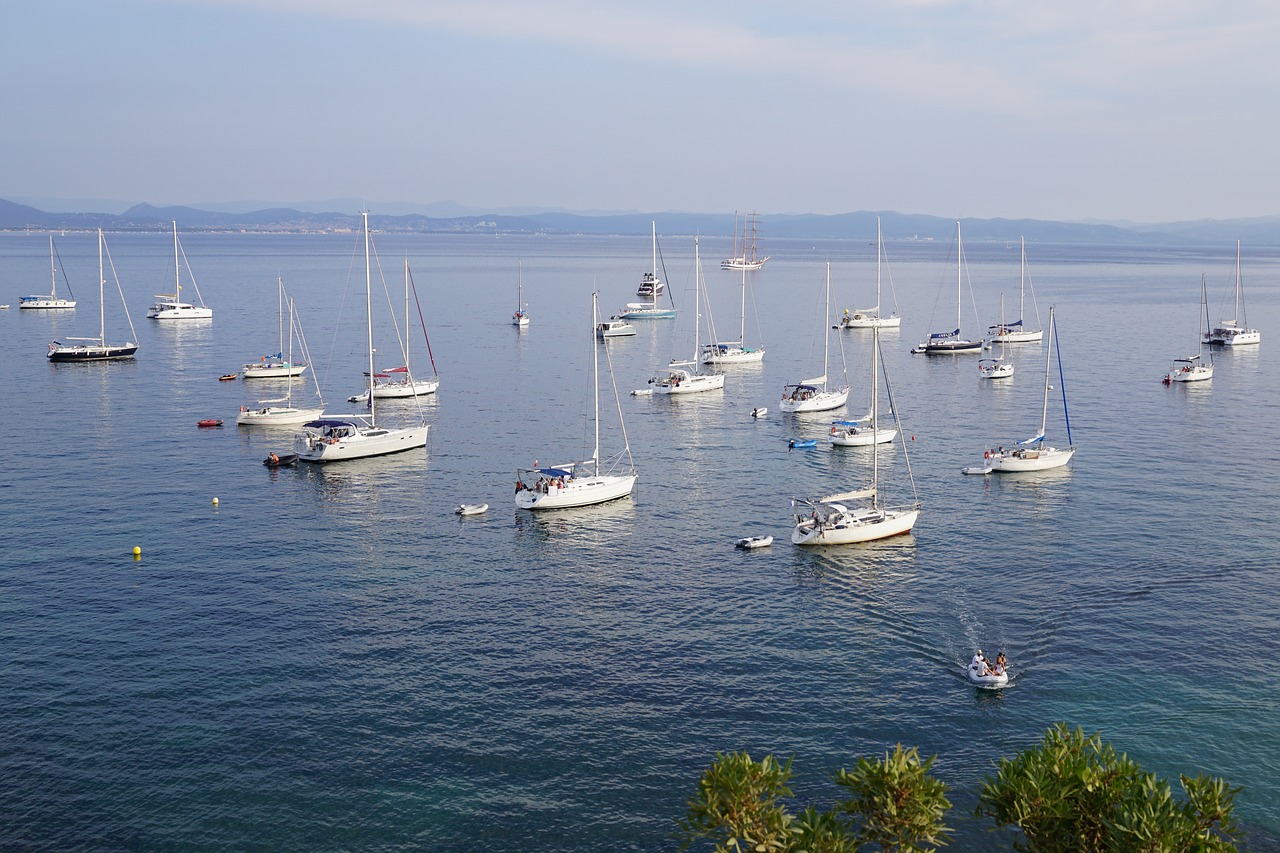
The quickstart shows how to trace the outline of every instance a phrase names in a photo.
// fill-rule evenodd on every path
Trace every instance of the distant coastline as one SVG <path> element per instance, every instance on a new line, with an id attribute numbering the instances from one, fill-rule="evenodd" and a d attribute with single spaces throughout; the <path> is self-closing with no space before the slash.
<path id="1" fill-rule="evenodd" d="M 360 227 L 358 212 L 311 212 L 275 207 L 247 212 L 212 211 L 188 206 L 161 207 L 139 203 L 119 214 L 52 212 L 0 199 L 0 232 L 106 229 L 119 232 L 166 231 L 174 220 L 187 232 L 237 233 L 353 233 Z M 404 233 L 646 235 L 655 219 L 662 234 L 732 235 L 735 217 L 732 213 L 640 212 L 594 214 L 557 211 L 504 214 L 430 216 L 422 214 L 388 215 L 371 210 L 369 223 L 379 231 Z M 1160 245 L 1232 242 L 1238 239 L 1248 245 L 1280 246 L 1280 216 L 1149 224 L 1063 222 L 1028 219 L 964 219 L 967 240 L 1009 241 L 1024 237 L 1035 242 Z M 879 216 L 886 239 L 949 240 L 954 230 L 954 217 L 884 211 L 861 211 L 838 214 L 771 214 L 761 211 L 761 237 L 840 238 L 874 237 Z"/>

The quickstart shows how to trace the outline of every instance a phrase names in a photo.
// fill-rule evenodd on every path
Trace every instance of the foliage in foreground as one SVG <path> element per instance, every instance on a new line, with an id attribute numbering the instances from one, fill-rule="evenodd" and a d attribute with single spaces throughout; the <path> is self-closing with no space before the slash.
<path id="1" fill-rule="evenodd" d="M 1235 850 L 1240 831 L 1232 811 L 1239 790 L 1212 776 L 1180 777 L 1184 798 L 1175 800 L 1170 786 L 1094 735 L 1059 724 L 1049 730 L 1040 744 L 999 762 L 997 775 L 982 782 L 977 815 L 991 818 L 997 827 L 1015 827 L 1014 849 L 1032 853 L 1090 853 L 1120 851 L 1210 853 Z M 769 754 L 757 763 L 746 753 L 719 754 L 703 774 L 680 827 L 685 849 L 699 841 L 712 841 L 716 853 L 849 853 L 866 850 L 924 853 L 947 843 L 951 832 L 942 822 L 951 805 L 945 796 L 946 784 L 930 775 L 934 757 L 921 762 L 917 749 L 899 746 L 879 760 L 859 758 L 853 770 L 839 770 L 833 778 L 847 796 L 826 812 L 809 806 L 797 815 L 789 811 L 791 761 L 782 764 Z"/>
<path id="2" fill-rule="evenodd" d="M 796 817 L 780 801 L 790 795 L 791 762 L 781 766 L 771 755 L 756 763 L 746 753 L 720 754 L 700 779 L 698 790 L 681 825 L 686 847 L 698 839 L 712 839 L 717 853 L 774 853 L 852 853 L 870 844 L 874 849 L 924 853 L 946 843 L 948 830 L 941 821 L 951 805 L 944 795 L 946 784 L 928 774 L 934 758 L 921 762 L 916 748 L 905 750 L 900 744 L 882 760 L 859 759 L 853 771 L 839 770 L 834 779 L 849 795 L 828 812 L 809 807 Z"/>

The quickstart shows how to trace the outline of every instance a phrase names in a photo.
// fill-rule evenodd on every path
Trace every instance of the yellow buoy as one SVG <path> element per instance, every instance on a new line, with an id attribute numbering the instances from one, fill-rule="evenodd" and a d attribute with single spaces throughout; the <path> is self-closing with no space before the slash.
<path id="1" fill-rule="evenodd" d="M 212 503 L 215 507 L 219 504 L 219 500 L 216 496 L 212 499 Z"/>
<path id="2" fill-rule="evenodd" d="M 134 546 L 132 550 L 132 554 L 135 560 L 141 559 L 141 548 L 138 546 Z"/>

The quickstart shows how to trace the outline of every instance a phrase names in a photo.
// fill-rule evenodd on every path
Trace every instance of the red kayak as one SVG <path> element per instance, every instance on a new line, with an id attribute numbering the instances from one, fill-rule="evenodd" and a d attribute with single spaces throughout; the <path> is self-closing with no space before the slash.
<path id="1" fill-rule="evenodd" d="M 223 425 L 224 421 L 221 419 L 205 419 L 197 422 L 197 427 L 219 427 Z"/>

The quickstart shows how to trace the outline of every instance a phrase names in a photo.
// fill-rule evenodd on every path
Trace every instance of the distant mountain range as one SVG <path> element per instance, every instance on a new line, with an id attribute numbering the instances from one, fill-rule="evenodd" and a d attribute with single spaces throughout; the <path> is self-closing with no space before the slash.
<path id="1" fill-rule="evenodd" d="M 102 228 L 116 232 L 166 230 L 174 220 L 184 231 L 301 233 L 350 232 L 361 227 L 358 213 L 304 211 L 274 206 L 250 211 L 212 210 L 188 206 L 159 207 L 139 203 L 119 214 L 51 212 L 0 199 L 0 230 L 78 230 Z M 525 213 L 438 215 L 415 213 L 392 215 L 370 213 L 370 225 L 383 232 L 451 233 L 520 233 L 646 235 L 655 219 L 664 234 L 732 235 L 736 216 L 729 214 L 666 212 L 587 213 L 560 211 L 532 211 Z M 1025 219 L 963 219 L 966 240 L 1011 241 L 1023 236 L 1036 242 L 1119 244 L 1210 244 L 1241 240 L 1250 245 L 1280 245 L 1280 215 L 1230 220 L 1207 220 L 1153 224 L 1062 222 Z M 803 214 L 761 214 L 761 237 L 836 238 L 874 238 L 878 215 L 887 239 L 950 239 L 956 224 L 952 218 L 920 214 L 860 211 L 833 215 Z M 441 209 L 460 209 L 459 205 L 440 203 Z"/>

